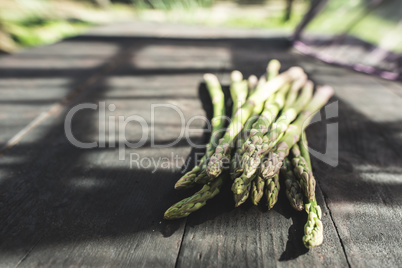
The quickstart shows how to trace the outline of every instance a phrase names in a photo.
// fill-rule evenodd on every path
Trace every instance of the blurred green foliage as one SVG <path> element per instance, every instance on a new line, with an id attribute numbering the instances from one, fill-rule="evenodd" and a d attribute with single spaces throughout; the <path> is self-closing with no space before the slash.
<path id="1" fill-rule="evenodd" d="M 130 2 L 134 7 L 139 8 L 148 9 L 146 8 L 161 10 L 178 10 L 176 9 L 189 10 L 198 8 L 202 8 L 211 7 L 214 2 L 213 0 L 182 0 L 178 1 L 170 0 L 131 0 Z"/>
<path id="2" fill-rule="evenodd" d="M 308 0 L 293 0 L 297 5 L 293 10 L 290 20 L 284 22 L 283 17 L 286 6 L 288 0 L 0 0 L 0 51 L 12 52 L 22 48 L 52 43 L 64 38 L 81 33 L 91 26 L 123 20 L 139 20 L 183 23 L 254 28 L 272 28 L 279 29 L 289 32 L 293 30 L 301 19 L 307 8 Z"/>
<path id="3" fill-rule="evenodd" d="M 6 29 L 16 43 L 17 42 L 20 46 L 26 47 L 27 46 L 36 46 L 42 44 L 46 44 L 55 42 L 61 39 L 66 37 L 75 35 L 85 29 L 91 24 L 87 22 L 82 21 L 54 20 L 45 20 L 42 18 L 33 18 L 38 23 L 28 23 L 29 20 L 19 23 L 5 24 L 7 25 Z"/>
<path id="4" fill-rule="evenodd" d="M 402 27 L 400 13 L 401 15 L 402 1 L 398 0 L 385 1 L 376 6 L 374 5 L 370 7 L 370 1 L 362 0 L 354 0 L 350 1 L 342 0 L 337 1 L 331 1 L 307 27 L 308 32 L 320 35 L 348 35 L 353 36 L 391 51 L 398 52 L 402 52 L 402 37 L 401 33 Z"/>

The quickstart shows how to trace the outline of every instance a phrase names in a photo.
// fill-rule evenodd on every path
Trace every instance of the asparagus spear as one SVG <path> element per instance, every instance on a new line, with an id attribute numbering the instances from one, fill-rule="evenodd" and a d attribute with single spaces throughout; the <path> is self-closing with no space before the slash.
<path id="1" fill-rule="evenodd" d="M 230 92 L 233 104 L 232 109 L 232 117 L 238 109 L 238 108 L 242 106 L 247 98 L 248 92 L 248 82 L 244 81 L 243 80 L 243 76 L 241 72 L 237 70 L 236 70 L 231 73 L 231 81 Z"/>
<path id="2" fill-rule="evenodd" d="M 303 193 L 300 185 L 298 181 L 293 172 L 290 160 L 286 157 L 283 162 L 283 166 L 281 168 L 280 173 L 282 178 L 283 178 L 286 190 L 286 196 L 290 203 L 293 208 L 299 211 L 302 211 L 304 206 L 303 197 Z"/>
<path id="3" fill-rule="evenodd" d="M 307 126 L 315 112 L 322 108 L 333 94 L 333 89 L 327 86 L 319 88 L 311 101 L 303 111 L 298 117 L 295 122 L 291 124 L 285 134 L 281 139 L 278 144 L 276 149 L 268 154 L 268 158 L 264 161 L 261 168 L 261 172 L 264 178 L 267 179 L 274 177 L 278 173 L 284 159 L 289 153 L 290 148 L 294 146 L 298 141 L 305 127 Z M 273 203 L 278 198 L 273 197 L 268 203 Z"/>
<path id="4" fill-rule="evenodd" d="M 299 160 L 294 162 L 298 163 L 302 162 L 305 163 L 303 174 L 297 170 L 298 166 L 294 167 L 297 171 L 297 175 L 301 181 L 306 179 L 304 174 L 309 174 L 307 181 L 312 180 L 314 181 L 314 187 L 310 188 L 309 191 L 305 191 L 305 196 L 308 200 L 305 206 L 305 209 L 308 214 L 308 218 L 304 228 L 303 244 L 308 248 L 311 248 L 322 244 L 323 240 L 323 226 L 321 220 L 322 214 L 320 206 L 317 204 L 315 196 L 315 180 L 312 173 L 312 168 L 308 150 L 307 140 L 304 132 L 301 139 L 299 143 L 300 153 Z M 292 151 L 293 154 L 293 148 Z"/>
<path id="5" fill-rule="evenodd" d="M 249 90 L 248 91 L 248 95 L 251 95 L 255 90 L 258 84 L 258 80 L 257 76 L 253 75 L 250 75 L 248 79 L 248 86 Z"/>
<path id="6" fill-rule="evenodd" d="M 199 209 L 205 205 L 207 200 L 211 199 L 219 193 L 224 180 L 224 175 L 222 174 L 212 182 L 204 185 L 201 190 L 197 192 L 193 195 L 189 197 L 184 199 L 173 205 L 164 213 L 164 219 L 175 219 L 182 218 L 187 216 L 191 213 Z"/>
<path id="7" fill-rule="evenodd" d="M 305 205 L 305 209 L 308 214 L 308 219 L 304 227 L 304 231 L 303 242 L 307 248 L 311 248 L 322 244 L 324 236 L 323 235 L 323 226 L 321 220 L 320 221 L 322 214 L 321 209 L 314 197 L 314 200 L 310 201 Z"/>
<path id="8" fill-rule="evenodd" d="M 194 166 L 192 170 L 183 175 L 176 183 L 174 188 L 179 189 L 189 188 L 195 185 L 194 181 L 196 177 L 206 164 L 208 159 L 214 152 L 219 139 L 221 135 L 221 131 L 224 126 L 225 106 L 224 99 L 224 95 L 220 84 L 216 76 L 212 74 L 205 74 L 204 77 L 212 102 L 213 106 L 213 119 L 211 120 L 212 128 L 211 136 L 208 144 L 206 148 L 206 153 L 201 159 L 198 165 Z"/>
<path id="9" fill-rule="evenodd" d="M 242 129 L 244 124 L 252 113 L 254 106 L 267 100 L 269 96 L 273 94 L 281 88 L 285 84 L 299 77 L 303 74 L 303 70 L 299 67 L 293 67 L 269 81 L 263 86 L 258 87 L 251 95 L 248 99 L 236 113 L 228 127 L 224 135 L 207 165 L 207 174 L 211 177 L 216 177 L 221 173 L 224 164 L 229 164 L 230 158 L 230 147 L 233 141 Z"/>
<path id="10" fill-rule="evenodd" d="M 252 126 L 257 119 L 257 116 L 252 116 L 254 117 L 249 118 L 246 123 L 240 134 L 239 134 L 236 142 L 237 144 L 235 153 L 231 160 L 231 168 L 230 175 L 232 179 L 236 178 L 243 172 L 243 168 L 240 161 L 241 155 L 243 151 L 243 150 L 242 146 L 246 138 L 248 133 L 252 127 Z"/>
<path id="11" fill-rule="evenodd" d="M 274 176 L 266 180 L 265 185 L 265 192 L 267 199 L 267 203 L 268 209 L 271 209 L 276 203 L 278 199 L 278 194 L 280 189 L 279 178 L 279 174 L 275 174 Z"/>
<path id="12" fill-rule="evenodd" d="M 281 65 L 279 61 L 275 59 L 271 59 L 268 64 L 266 69 L 267 75 L 267 81 L 271 80 L 278 75 L 279 71 L 281 67 Z"/>
<path id="13" fill-rule="evenodd" d="M 311 169 L 308 166 L 307 160 L 302 155 L 308 155 L 308 151 L 306 152 L 307 145 L 303 144 L 305 142 L 302 142 L 304 138 L 301 138 L 301 141 L 293 146 L 291 150 L 293 156 L 292 161 L 294 168 L 294 172 L 299 179 L 300 184 L 303 191 L 306 197 L 311 201 L 315 195 L 316 182 Z M 302 150 L 304 150 L 304 154 L 301 153 Z M 302 137 L 306 137 L 303 134 Z"/>
<path id="14" fill-rule="evenodd" d="M 235 208 L 236 207 L 237 207 L 245 202 L 248 198 L 250 194 L 251 188 L 251 183 L 246 186 L 245 185 L 245 190 L 244 194 L 240 195 L 234 195 Z"/>
<path id="15" fill-rule="evenodd" d="M 255 179 L 252 180 L 251 188 L 250 193 L 250 198 L 252 202 L 254 205 L 258 205 L 258 204 L 262 197 L 264 192 L 265 181 L 260 174 L 255 174 Z"/>
<path id="16" fill-rule="evenodd" d="M 280 135 L 286 131 L 291 122 L 295 120 L 297 116 L 302 110 L 310 101 L 312 97 L 314 84 L 310 81 L 308 81 L 304 84 L 300 79 L 297 84 L 304 86 L 300 95 L 293 104 L 288 107 L 284 109 L 281 115 L 274 123 L 271 130 L 267 135 L 266 139 L 264 139 L 268 148 L 268 150 L 272 148 L 275 143 Z"/>
<path id="17" fill-rule="evenodd" d="M 293 83 L 292 87 L 288 93 L 286 97 L 285 105 L 284 106 L 284 110 L 286 110 L 291 106 L 293 105 L 297 98 L 300 90 L 303 86 L 305 83 L 307 79 L 307 75 L 304 75 L 303 77 Z"/>

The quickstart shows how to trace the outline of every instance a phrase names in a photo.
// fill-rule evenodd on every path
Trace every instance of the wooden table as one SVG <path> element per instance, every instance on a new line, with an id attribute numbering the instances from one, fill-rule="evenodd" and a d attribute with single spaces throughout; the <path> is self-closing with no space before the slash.
<path id="1" fill-rule="evenodd" d="M 53 45 L 40 47 L 0 58 L 0 190 L 1 235 L 0 240 L 1 267 L 57 267 L 61 266 L 122 267 L 269 267 L 276 266 L 401 267 L 402 175 L 402 84 L 327 65 L 293 51 L 284 34 L 258 30 L 242 30 L 145 23 L 123 23 L 94 29 L 88 33 Z M 126 148 L 122 154 L 118 147 L 119 135 L 113 136 L 99 111 L 106 108 L 106 118 L 118 123 L 119 116 L 139 115 L 149 124 L 148 133 L 154 132 L 155 143 L 161 145 L 175 141 L 181 130 L 180 115 L 171 108 L 158 107 L 152 120 L 151 113 L 152 104 L 172 104 L 184 112 L 185 121 L 197 115 L 210 115 L 211 107 L 205 89 L 200 85 L 203 72 L 213 72 L 227 86 L 232 69 L 238 69 L 246 75 L 263 73 L 267 62 L 272 58 L 280 59 L 284 69 L 300 64 L 317 84 L 329 84 L 335 88 L 336 96 L 330 101 L 332 109 L 321 111 L 321 119 L 306 130 L 312 148 L 323 154 L 327 149 L 327 136 L 331 137 L 328 145 L 332 152 L 339 152 L 339 157 L 333 157 L 330 165 L 313 156 L 312 160 L 317 182 L 317 199 L 322 208 L 325 239 L 323 246 L 307 251 L 301 241 L 306 216 L 291 209 L 283 195 L 271 211 L 247 203 L 234 209 L 229 183 L 225 185 L 224 191 L 204 208 L 185 219 L 174 221 L 163 221 L 162 214 L 172 204 L 193 192 L 173 190 L 174 183 L 180 176 L 182 162 L 194 157 L 195 152 L 184 137 L 171 148 L 154 148 L 150 137 L 141 148 Z M 88 107 L 77 112 L 72 119 L 72 135 L 81 142 L 95 142 L 104 136 L 106 142 L 89 149 L 78 148 L 68 141 L 65 132 L 65 120 L 72 108 L 84 103 L 96 105 L 94 109 Z M 156 160 L 160 157 L 169 158 L 170 165 L 162 167 L 156 163 L 143 163 L 147 168 L 130 167 L 130 153 Z M 126 126 L 125 136 L 129 142 L 137 142 L 143 134 L 139 124 L 131 123 Z M 203 144 L 208 137 L 200 132 L 190 132 L 191 141 Z M 195 129 L 205 128 L 205 121 L 195 120 L 190 126 Z M 108 110 L 110 103 L 115 105 L 115 111 Z M 181 160 L 175 166 L 173 156 Z"/>

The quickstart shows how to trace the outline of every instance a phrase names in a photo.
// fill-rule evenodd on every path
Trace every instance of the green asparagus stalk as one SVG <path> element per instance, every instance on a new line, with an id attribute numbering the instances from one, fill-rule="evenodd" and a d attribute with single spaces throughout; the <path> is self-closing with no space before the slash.
<path id="1" fill-rule="evenodd" d="M 231 73 L 231 81 L 230 92 L 233 103 L 232 110 L 232 117 L 238 109 L 238 108 L 242 106 L 247 98 L 248 92 L 248 83 L 247 81 L 243 81 L 243 76 L 241 72 L 236 70 Z"/>
<path id="2" fill-rule="evenodd" d="M 164 214 L 164 218 L 169 220 L 174 219 L 182 218 L 187 216 L 191 213 L 199 209 L 205 205 L 207 200 L 211 199 L 219 193 L 224 180 L 224 176 L 223 174 L 217 178 L 212 182 L 204 185 L 201 190 L 197 192 L 193 195 L 180 201 L 169 208 Z"/>
<path id="3" fill-rule="evenodd" d="M 192 170 L 188 172 L 184 175 L 176 182 L 175 187 L 177 189 L 183 189 L 192 187 L 195 185 L 194 181 L 197 176 L 204 167 L 204 169 L 210 156 L 212 155 L 221 136 L 222 129 L 224 128 L 225 105 L 224 100 L 224 95 L 220 84 L 216 76 L 212 74 L 204 74 L 204 80 L 212 100 L 213 108 L 213 119 L 211 120 L 212 130 L 210 139 L 208 144 L 206 148 L 206 153 L 201 159 L 198 165 L 194 166 Z"/>
<path id="4" fill-rule="evenodd" d="M 295 209 L 299 211 L 302 211 L 304 206 L 303 197 L 303 193 L 300 185 L 299 182 L 295 176 L 293 172 L 290 160 L 286 157 L 283 162 L 283 165 L 280 170 L 281 177 L 283 178 L 286 190 L 286 195 L 289 202 L 291 206 Z"/>
<path id="5" fill-rule="evenodd" d="M 258 79 L 257 76 L 253 75 L 250 75 L 248 79 L 248 95 L 250 95 L 254 92 L 257 87 L 258 83 Z"/>
<path id="6" fill-rule="evenodd" d="M 231 160 L 231 162 L 230 177 L 233 179 L 237 178 L 243 172 L 243 168 L 240 160 L 243 150 L 242 146 L 252 126 L 257 119 L 257 116 L 252 116 L 252 117 L 248 119 L 244 127 L 241 132 L 238 136 L 236 143 L 237 144 L 235 153 Z"/>
<path id="7" fill-rule="evenodd" d="M 296 100 L 298 96 L 300 90 L 306 82 L 307 80 L 307 75 L 303 74 L 305 75 L 303 76 L 292 84 L 292 87 L 288 93 L 286 97 L 285 105 L 284 106 L 284 110 L 286 110 L 292 106 Z"/>
<path id="8" fill-rule="evenodd" d="M 307 160 L 302 156 L 301 149 L 306 150 L 304 145 L 299 142 L 299 145 L 297 144 L 294 145 L 291 150 L 293 156 L 292 161 L 294 168 L 294 172 L 299 179 L 299 182 L 304 193 L 308 200 L 313 200 L 315 193 L 316 181 L 313 175 L 312 170 L 308 166 Z M 306 153 L 302 154 L 306 156 Z M 305 137 L 303 134 L 302 137 Z M 307 154 L 308 156 L 308 151 Z"/>
<path id="9" fill-rule="evenodd" d="M 243 74 L 239 71 L 236 70 L 231 73 L 231 80 L 230 93 L 233 101 L 232 116 L 233 117 L 239 107 L 243 105 L 247 98 L 248 88 L 247 82 L 243 81 Z M 204 184 L 212 180 L 207 174 L 206 169 L 208 161 L 204 161 L 201 167 L 200 171 L 194 180 L 195 183 L 200 184 Z M 255 107 L 257 111 L 260 107 Z M 217 142 L 217 140 L 214 141 Z"/>
<path id="10" fill-rule="evenodd" d="M 303 70 L 299 67 L 293 67 L 269 81 L 263 86 L 258 87 L 254 92 L 236 113 L 228 127 L 222 139 L 220 139 L 219 144 L 216 148 L 215 152 L 210 159 L 207 166 L 207 175 L 213 178 L 218 176 L 222 171 L 224 165 L 230 164 L 230 146 L 243 127 L 248 118 L 250 117 L 255 106 L 266 101 L 269 97 L 277 91 L 287 83 L 296 79 L 303 74 Z"/>
<path id="11" fill-rule="evenodd" d="M 267 81 L 271 80 L 278 75 L 279 71 L 281 67 L 281 65 L 279 61 L 275 59 L 271 59 L 268 64 L 266 69 L 267 75 Z"/>
<path id="12" fill-rule="evenodd" d="M 305 206 L 305 209 L 308 214 L 308 219 L 304 227 L 304 231 L 303 242 L 306 247 L 310 248 L 321 245 L 323 241 L 324 236 L 323 235 L 323 225 L 321 221 L 322 214 L 321 209 L 314 197 L 314 201 L 308 201 Z"/>
<path id="13" fill-rule="evenodd" d="M 273 150 L 269 152 L 265 158 L 263 160 L 261 164 L 260 170 L 262 177 L 266 180 L 272 177 L 277 173 L 278 173 L 283 164 L 281 160 L 283 158 L 286 156 L 284 152 L 281 151 L 285 148 L 279 148 L 277 145 Z M 281 141 L 283 137 L 284 139 L 284 136 L 282 136 Z"/>
<path id="14" fill-rule="evenodd" d="M 261 169 L 262 174 L 265 179 L 271 178 L 278 174 L 283 162 L 284 158 L 289 155 L 290 148 L 294 146 L 298 142 L 303 131 L 310 121 L 315 112 L 322 108 L 333 94 L 333 89 L 327 86 L 319 88 L 311 101 L 303 111 L 298 117 L 295 122 L 291 124 L 285 134 L 281 139 L 278 144 L 276 149 L 268 154 L 268 158 L 263 162 Z M 277 199 L 274 195 L 268 203 L 275 203 Z M 277 193 L 279 191 L 273 191 L 273 193 Z M 279 184 L 277 186 L 279 189 Z"/>
<path id="15" fill-rule="evenodd" d="M 313 193 L 305 193 L 305 196 L 308 200 L 305 206 L 305 209 L 308 214 L 308 218 L 304 228 L 303 244 L 308 248 L 311 248 L 322 244 L 323 240 L 323 225 L 321 221 L 322 214 L 320 206 L 317 204 L 315 196 L 315 181 L 312 172 L 312 168 L 307 145 L 307 141 L 305 133 L 303 133 L 301 140 L 299 143 L 300 153 L 301 153 L 300 158 L 304 159 L 297 162 L 303 161 L 305 162 L 304 171 L 305 173 L 310 174 L 310 179 L 314 180 L 314 188 L 312 189 Z M 301 179 L 300 174 L 302 173 L 298 172 L 299 179 Z"/>
<path id="16" fill-rule="evenodd" d="M 265 185 L 265 192 L 267 199 L 267 203 L 268 209 L 271 209 L 276 203 L 278 199 L 278 194 L 280 189 L 279 178 L 279 174 L 275 174 L 274 176 L 266 180 Z"/>
<path id="17" fill-rule="evenodd" d="M 313 197 L 315 195 L 316 181 L 313 175 L 312 170 L 311 162 L 309 153 L 308 149 L 308 145 L 306 133 L 304 131 L 299 142 L 299 147 L 302 155 L 308 165 L 308 167 L 311 172 L 311 176 L 308 184 L 309 186 L 304 188 L 306 189 L 308 189 L 304 191 L 309 194 L 307 196 Z M 310 200 L 312 199 L 311 197 Z"/>
<path id="18" fill-rule="evenodd" d="M 255 174 L 256 178 L 252 180 L 252 182 L 250 192 L 250 198 L 252 202 L 254 205 L 258 205 L 259 202 L 263 196 L 264 191 L 265 181 L 260 174 Z"/>

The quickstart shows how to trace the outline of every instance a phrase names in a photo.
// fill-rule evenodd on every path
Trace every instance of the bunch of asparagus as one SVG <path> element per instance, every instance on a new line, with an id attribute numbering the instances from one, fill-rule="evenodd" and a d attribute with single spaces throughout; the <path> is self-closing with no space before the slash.
<path id="1" fill-rule="evenodd" d="M 286 195 L 292 207 L 299 211 L 305 209 L 308 215 L 303 242 L 306 247 L 310 248 L 321 244 L 323 240 L 323 227 L 321 221 L 321 210 L 315 199 L 315 179 L 312 172 L 306 137 L 304 130 L 314 114 L 322 108 L 333 94 L 333 90 L 329 86 L 318 87 L 313 95 L 314 86 L 300 67 L 293 67 L 279 74 L 280 64 L 278 60 L 271 60 L 264 75 L 259 80 L 254 75 L 245 80 L 239 71 L 232 71 L 231 78 L 230 92 L 233 103 L 231 122 L 224 130 L 225 105 L 222 88 L 216 76 L 212 74 L 205 74 L 204 79 L 213 103 L 214 110 L 212 122 L 212 133 L 206 148 L 206 153 L 196 166 L 179 179 L 175 185 L 175 189 L 184 189 L 202 185 L 201 189 L 190 197 L 184 199 L 170 207 L 164 214 L 164 219 L 175 219 L 185 217 L 204 206 L 207 201 L 219 193 L 225 180 L 229 177 L 233 180 L 231 188 L 234 196 L 235 206 L 241 206 L 249 197 L 256 206 L 264 196 L 269 210 L 276 204 L 281 184 L 285 186 Z"/>

